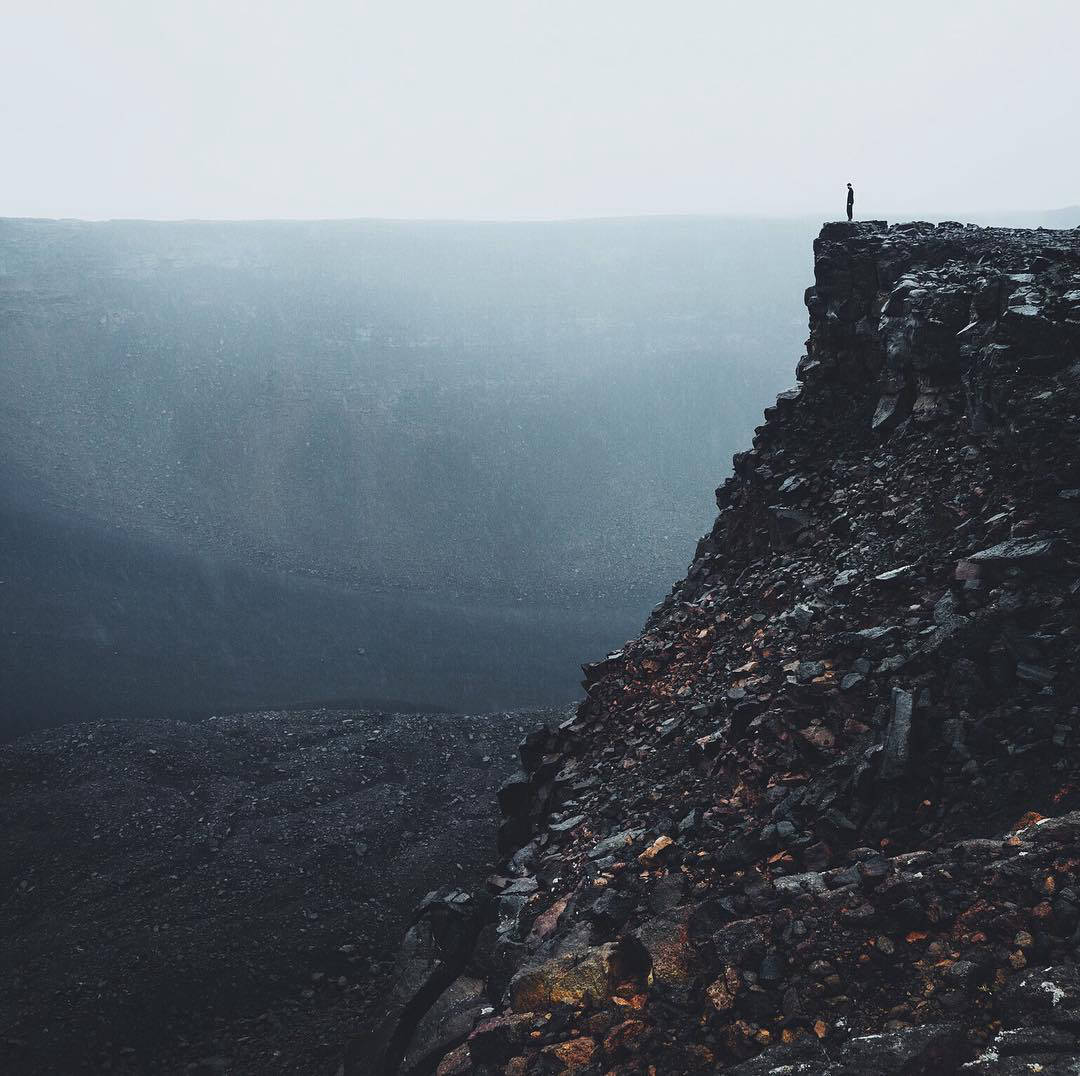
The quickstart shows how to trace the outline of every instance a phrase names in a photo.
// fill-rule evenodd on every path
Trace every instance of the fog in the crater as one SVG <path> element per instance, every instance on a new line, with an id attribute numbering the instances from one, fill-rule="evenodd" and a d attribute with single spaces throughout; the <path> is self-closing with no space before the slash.
<path id="1" fill-rule="evenodd" d="M 103 223 L 0 221 L 0 528 L 0 657 L 6 721 L 22 726 L 60 717 L 218 709 L 337 699 L 475 710 L 565 702 L 577 694 L 578 666 L 637 633 L 649 609 L 685 571 L 696 539 L 713 519 L 712 493 L 777 391 L 788 387 L 806 327 L 801 300 L 813 223 L 695 219 L 513 224 L 363 223 Z"/>

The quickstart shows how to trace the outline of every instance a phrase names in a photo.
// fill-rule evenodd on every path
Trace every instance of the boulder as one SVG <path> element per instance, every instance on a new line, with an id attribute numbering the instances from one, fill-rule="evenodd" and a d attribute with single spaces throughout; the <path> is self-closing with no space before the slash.
<path id="1" fill-rule="evenodd" d="M 623 938 L 616 942 L 570 952 L 540 964 L 524 968 L 513 977 L 510 984 L 510 1003 L 514 1012 L 546 1012 L 561 1004 L 579 1007 L 585 1004 L 606 1005 L 614 995 L 647 990 L 651 975 L 651 957 L 638 940 Z"/>

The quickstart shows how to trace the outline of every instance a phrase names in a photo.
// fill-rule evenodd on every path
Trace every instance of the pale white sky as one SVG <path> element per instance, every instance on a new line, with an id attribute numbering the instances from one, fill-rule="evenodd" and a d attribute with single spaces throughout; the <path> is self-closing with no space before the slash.
<path id="1" fill-rule="evenodd" d="M 1080 4 L 1074 0 L 850 0 L 305 0 L 0 0 L 0 216 L 152 217 L 555 217 L 642 213 L 746 213 L 840 216 L 845 180 L 854 181 L 860 216 L 1051 208 L 1080 202 Z"/>

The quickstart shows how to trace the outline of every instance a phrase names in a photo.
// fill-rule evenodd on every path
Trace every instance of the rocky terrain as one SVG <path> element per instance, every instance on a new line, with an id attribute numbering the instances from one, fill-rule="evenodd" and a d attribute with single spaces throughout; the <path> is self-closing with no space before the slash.
<path id="1" fill-rule="evenodd" d="M 538 720 L 554 723 L 565 714 L 416 715 L 326 710 L 303 713 L 252 713 L 191 723 L 118 721 L 66 726 L 0 746 L 0 1070 L 9 1073 L 146 1072 L 191 1073 L 334 1073 L 340 1062 L 343 1028 L 359 1032 L 380 1010 L 396 945 L 416 901 L 449 876 L 474 886 L 492 868 L 496 785 L 513 767 L 513 744 Z"/>
<path id="2" fill-rule="evenodd" d="M 729 1071 L 741 1076 L 1080 1073 L 1080 446 L 1080 233 L 866 222 L 826 225 L 815 244 L 815 282 L 806 295 L 811 331 L 795 389 L 781 395 L 716 497 L 720 513 L 687 572 L 633 642 L 585 670 L 586 697 L 570 720 L 530 733 L 520 746 L 521 769 L 501 787 L 500 862 L 482 890 L 442 890 L 424 900 L 399 952 L 390 1017 L 347 1047 L 345 1073 L 532 1074 L 570 1072 L 628 1076 Z"/>

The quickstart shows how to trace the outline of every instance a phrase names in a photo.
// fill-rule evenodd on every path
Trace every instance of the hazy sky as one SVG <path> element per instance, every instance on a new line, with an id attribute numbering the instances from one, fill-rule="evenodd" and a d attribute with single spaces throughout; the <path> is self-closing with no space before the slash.
<path id="1" fill-rule="evenodd" d="M 840 215 L 845 180 L 856 184 L 859 215 L 1049 208 L 1080 202 L 1080 4 L 1075 0 L 907 0 L 903 3 L 827 0 L 382 0 L 378 2 L 195 0 L 4 0 L 0 50 L 0 216 L 161 217 L 555 217 L 623 213 L 740 213 Z"/>

